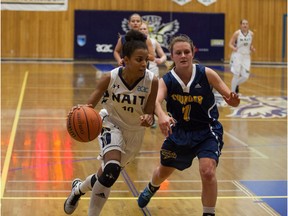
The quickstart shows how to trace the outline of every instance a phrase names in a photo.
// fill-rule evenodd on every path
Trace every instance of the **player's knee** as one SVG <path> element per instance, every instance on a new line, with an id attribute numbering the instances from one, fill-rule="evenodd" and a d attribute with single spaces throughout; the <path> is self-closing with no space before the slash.
<path id="1" fill-rule="evenodd" d="M 249 78 L 250 74 L 251 73 L 246 73 L 242 76 L 247 80 Z"/>
<path id="2" fill-rule="evenodd" d="M 250 75 L 250 71 L 243 68 L 241 71 L 241 77 L 245 78 L 247 80 L 248 79 Z"/>
<path id="3" fill-rule="evenodd" d="M 206 182 L 210 182 L 215 180 L 216 176 L 215 175 L 215 168 L 209 167 L 201 167 L 200 170 L 201 179 Z"/>
<path id="4" fill-rule="evenodd" d="M 121 167 L 119 162 L 114 160 L 113 161 L 109 161 L 105 166 L 103 172 L 99 178 L 98 180 L 102 185 L 106 187 L 110 187 L 115 183 L 119 176 L 121 171 Z"/>
<path id="5" fill-rule="evenodd" d="M 199 167 L 200 175 L 201 175 L 201 179 L 206 182 L 210 182 L 215 180 L 216 176 L 216 161 L 213 159 L 202 159 L 202 160 Z"/>

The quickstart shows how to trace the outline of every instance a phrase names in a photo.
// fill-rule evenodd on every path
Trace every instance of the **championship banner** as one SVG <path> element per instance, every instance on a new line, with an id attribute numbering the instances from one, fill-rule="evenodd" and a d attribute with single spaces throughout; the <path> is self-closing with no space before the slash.
<path id="1" fill-rule="evenodd" d="M 198 0 L 198 2 L 206 6 L 208 6 L 216 2 L 216 0 Z"/>
<path id="2" fill-rule="evenodd" d="M 68 8 L 68 0 L 2 0 L 1 3 L 1 10 L 5 10 L 24 11 L 66 11 Z"/>
<path id="3" fill-rule="evenodd" d="M 170 40 L 174 36 L 181 34 L 186 34 L 192 39 L 196 48 L 195 59 L 202 61 L 223 61 L 224 57 L 224 39 L 225 17 L 224 13 L 193 13 L 173 12 L 172 14 L 169 12 L 139 12 L 139 14 L 146 23 L 147 21 L 150 36 L 158 41 L 169 59 L 170 54 L 168 49 Z M 129 30 L 128 21 L 129 17 L 136 11 L 106 11 L 84 10 L 75 10 L 74 59 L 103 59 L 110 60 L 114 59 L 113 52 L 117 42 L 119 34 L 123 35 Z"/>

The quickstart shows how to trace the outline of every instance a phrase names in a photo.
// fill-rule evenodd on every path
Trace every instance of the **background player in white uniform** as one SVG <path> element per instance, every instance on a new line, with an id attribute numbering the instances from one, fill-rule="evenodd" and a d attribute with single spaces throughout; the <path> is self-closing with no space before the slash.
<path id="1" fill-rule="evenodd" d="M 248 79 L 250 75 L 251 57 L 250 55 L 251 51 L 255 52 L 256 51 L 252 44 L 253 34 L 253 32 L 249 30 L 248 20 L 243 19 L 240 23 L 240 29 L 234 32 L 229 42 L 229 46 L 233 51 L 231 55 L 230 65 L 231 67 L 231 72 L 233 73 L 233 77 L 231 83 L 231 91 L 234 92 L 238 93 L 240 91 L 239 90 L 238 86 L 243 83 Z"/>
<path id="2" fill-rule="evenodd" d="M 159 76 L 159 69 L 158 65 L 163 64 L 167 59 L 167 57 L 158 41 L 154 38 L 150 38 L 149 35 L 148 27 L 147 23 L 143 22 L 142 23 L 139 30 L 147 36 L 151 40 L 154 52 L 155 60 L 153 61 L 149 61 L 149 64 L 148 69 L 154 73 L 158 78 Z"/>
<path id="3" fill-rule="evenodd" d="M 114 57 L 118 64 L 118 66 L 123 66 L 123 62 L 122 50 L 123 45 L 125 42 L 125 36 L 121 34 L 118 40 L 113 53 Z M 129 28 L 135 30 L 139 30 L 140 27 L 143 21 L 141 17 L 138 13 L 134 13 L 129 17 L 129 21 L 128 24 Z M 153 46 L 151 40 L 148 38 L 146 41 L 146 42 L 148 49 L 148 60 L 153 61 L 154 61 L 155 56 L 154 55 Z"/>
<path id="4" fill-rule="evenodd" d="M 142 22 L 142 23 L 139 30 L 147 36 L 151 40 L 154 52 L 155 59 L 152 61 L 150 60 L 148 65 L 148 69 L 151 71 L 159 78 L 159 69 L 158 65 L 163 64 L 167 59 L 167 57 L 158 41 L 154 38 L 151 38 L 149 36 L 148 25 L 146 22 Z M 156 128 L 157 126 L 157 120 L 156 122 L 157 117 L 155 115 L 155 120 L 153 126 L 152 124 L 151 128 Z"/>
<path id="5" fill-rule="evenodd" d="M 98 172 L 89 176 L 83 182 L 79 179 L 75 179 L 72 183 L 72 191 L 64 204 L 64 212 L 71 215 L 77 207 L 80 197 L 87 192 L 92 190 L 88 214 L 90 216 L 95 216 L 99 215 L 110 193 L 110 189 L 118 178 L 122 168 L 135 158 L 139 151 L 141 146 L 145 130 L 143 126 L 150 127 L 153 122 L 153 115 L 158 87 L 158 80 L 154 74 L 147 69 L 148 51 L 146 43 L 146 36 L 139 31 L 131 30 L 126 35 L 126 42 L 123 46 L 123 52 L 125 67 L 119 67 L 111 71 L 109 75 L 102 77 L 97 84 L 95 90 L 90 97 L 87 103 L 95 107 L 102 97 L 103 108 L 100 112 L 103 122 L 103 128 L 101 134 L 98 138 L 101 151 L 99 159 L 102 159 L 102 167 L 98 169 Z"/>

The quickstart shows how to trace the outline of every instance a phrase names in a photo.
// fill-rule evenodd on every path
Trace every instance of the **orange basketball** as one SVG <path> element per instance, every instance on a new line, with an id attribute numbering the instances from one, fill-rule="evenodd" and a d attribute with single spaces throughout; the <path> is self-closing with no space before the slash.
<path id="1" fill-rule="evenodd" d="M 94 140 L 100 133 L 102 129 L 102 121 L 101 117 L 97 111 L 90 107 L 86 106 L 80 106 L 80 107 L 73 110 L 73 112 L 69 113 L 67 120 L 67 128 L 68 132 L 72 138 L 78 141 L 83 142 L 88 142 Z"/>

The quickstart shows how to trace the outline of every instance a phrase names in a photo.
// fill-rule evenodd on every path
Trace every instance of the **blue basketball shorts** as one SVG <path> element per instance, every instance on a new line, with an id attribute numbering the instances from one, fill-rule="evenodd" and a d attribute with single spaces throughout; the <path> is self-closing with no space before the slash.
<path id="1" fill-rule="evenodd" d="M 218 164 L 221 153 L 222 148 L 224 144 L 222 138 L 223 140 L 223 129 L 220 123 L 215 127 L 207 128 L 202 130 L 190 131 L 185 131 L 185 143 L 183 146 L 183 131 L 179 131 L 180 129 L 173 131 L 174 138 L 177 137 L 177 133 L 181 134 L 181 138 L 178 140 L 167 138 L 164 142 L 161 149 L 160 153 L 161 157 L 161 164 L 164 166 L 173 167 L 181 171 L 188 168 L 192 165 L 192 162 L 195 157 L 202 158 L 211 158 L 215 160 Z"/>

